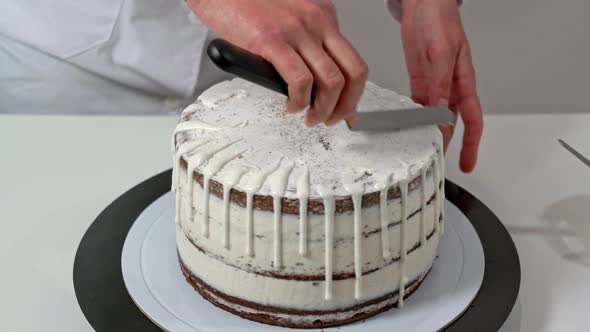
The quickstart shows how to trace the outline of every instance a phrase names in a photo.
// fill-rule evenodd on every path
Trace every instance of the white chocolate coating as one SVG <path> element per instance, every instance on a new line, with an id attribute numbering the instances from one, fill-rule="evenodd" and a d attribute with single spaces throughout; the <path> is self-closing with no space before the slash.
<path id="1" fill-rule="evenodd" d="M 297 181 L 304 174 L 305 164 L 310 170 L 310 198 L 319 198 L 318 185 L 324 185 L 331 188 L 335 197 L 349 196 L 341 181 L 345 175 L 362 176 L 369 172 L 363 181 L 364 191 L 372 191 L 384 171 L 399 178 L 407 176 L 409 168 L 421 168 L 430 161 L 437 148 L 432 142 L 440 143 L 441 135 L 436 127 L 426 127 L 388 133 L 351 132 L 343 121 L 334 127 L 318 126 L 310 129 L 304 126 L 303 113 L 289 114 L 285 112 L 285 97 L 266 89 L 240 79 L 218 83 L 203 93 L 194 105 L 189 106 L 182 115 L 200 129 L 191 131 L 185 129 L 192 126 L 185 121 L 178 124 L 182 131 L 176 138 L 181 141 L 185 134 L 189 141 L 200 140 L 209 140 L 208 145 L 227 143 L 239 140 L 224 152 L 240 151 L 247 149 L 240 162 L 248 165 L 256 170 L 275 162 L 281 157 L 285 157 L 296 163 L 286 187 L 284 197 L 297 198 Z M 392 108 L 417 107 L 410 99 L 368 82 L 359 106 L 359 112 Z M 235 188 L 248 193 L 248 184 L 256 172 L 252 171 L 244 175 Z M 231 171 L 232 167 L 226 167 L 211 178 L 222 183 Z M 270 183 L 266 180 L 256 192 L 260 195 L 271 195 Z"/>
<path id="2" fill-rule="evenodd" d="M 387 133 L 359 133 L 349 131 L 345 124 L 330 128 L 322 127 L 304 128 L 302 114 L 285 114 L 285 98 L 275 93 L 239 79 L 233 79 L 214 86 L 205 92 L 196 103 L 185 110 L 173 138 L 173 188 L 177 196 L 177 238 L 179 255 L 190 271 L 215 289 L 232 296 L 260 304 L 295 309 L 328 310 L 351 307 L 399 289 L 401 296 L 397 298 L 401 307 L 406 284 L 422 276 L 431 266 L 442 230 L 441 211 L 444 191 L 438 186 L 444 177 L 441 134 L 434 126 Z M 358 110 L 365 111 L 416 105 L 406 98 L 368 82 Z M 273 212 L 254 209 L 254 195 L 267 195 L 273 197 Z M 299 214 L 283 214 L 280 203 L 282 198 L 299 199 Z M 335 214 L 335 200 L 352 197 L 353 211 Z M 322 199 L 325 209 L 322 215 L 307 213 L 309 199 Z M 246 193 L 246 208 L 229 201 L 231 188 Z M 378 204 L 362 208 L 363 195 L 373 192 L 379 195 Z M 223 197 L 209 194 L 209 183 L 213 180 L 223 184 Z M 180 166 L 182 158 L 188 163 L 188 173 L 203 173 L 202 186 Z M 401 197 L 388 200 L 387 193 L 392 186 L 399 187 Z M 420 187 L 409 190 L 408 183 L 417 178 L 420 182 Z"/>

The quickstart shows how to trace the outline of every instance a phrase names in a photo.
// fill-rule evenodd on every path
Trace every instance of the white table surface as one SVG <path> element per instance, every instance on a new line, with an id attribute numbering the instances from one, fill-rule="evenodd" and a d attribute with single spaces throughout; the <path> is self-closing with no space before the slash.
<path id="1" fill-rule="evenodd" d="M 175 117 L 110 117 L 16 116 L 0 115 L 0 331 L 92 331 L 77 304 L 72 281 L 73 261 L 78 244 L 86 229 L 103 208 L 127 189 L 170 166 L 169 137 L 176 121 Z M 587 324 L 590 293 L 590 169 L 575 159 L 556 143 L 557 138 L 563 138 L 586 156 L 590 156 L 590 114 L 566 115 L 488 116 L 478 169 L 471 175 L 461 174 L 456 166 L 460 140 L 456 138 L 449 151 L 447 161 L 447 177 L 471 192 L 492 209 L 505 224 L 514 238 L 521 259 L 522 281 L 518 304 L 502 331 L 508 332 L 525 331 L 579 331 Z"/>

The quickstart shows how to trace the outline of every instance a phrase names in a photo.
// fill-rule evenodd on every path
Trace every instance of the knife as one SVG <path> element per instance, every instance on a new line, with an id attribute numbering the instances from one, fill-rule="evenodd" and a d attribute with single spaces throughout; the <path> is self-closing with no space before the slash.
<path id="1" fill-rule="evenodd" d="M 210 58 L 220 69 L 239 77 L 284 95 L 288 96 L 288 85 L 271 63 L 260 56 L 234 45 L 223 39 L 218 38 L 211 41 L 207 48 L 207 53 Z M 444 107 L 432 106 L 384 110 L 377 110 L 357 112 L 357 120 L 352 124 L 347 120 L 348 127 L 354 131 L 388 131 L 430 125 L 456 123 L 456 114 Z M 310 98 L 312 106 L 315 98 L 315 85 Z"/>
<path id="2" fill-rule="evenodd" d="M 579 160 L 587 166 L 590 167 L 590 160 L 584 156 L 568 144 L 563 140 L 562 139 L 558 139 L 558 143 L 568 151 L 572 154 Z"/>

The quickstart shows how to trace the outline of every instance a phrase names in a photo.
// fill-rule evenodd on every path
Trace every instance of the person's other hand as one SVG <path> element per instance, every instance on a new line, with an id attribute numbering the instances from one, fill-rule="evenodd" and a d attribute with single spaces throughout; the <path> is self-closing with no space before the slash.
<path id="1" fill-rule="evenodd" d="M 464 172 L 469 172 L 474 169 L 483 128 L 483 122 L 480 102 L 477 94 L 475 72 L 472 62 L 468 41 L 462 26 L 457 0 L 403 0 L 402 5 L 403 10 L 402 23 L 402 39 L 410 80 L 412 98 L 421 104 L 447 106 L 452 110 L 459 113 L 465 125 L 461 154 L 460 167 Z M 441 130 L 445 144 L 445 151 L 453 132 L 453 126 L 441 126 Z"/>
<path id="2" fill-rule="evenodd" d="M 305 125 L 312 126 L 322 123 L 332 125 L 343 119 L 354 121 L 356 114 L 356 107 L 363 91 L 368 74 L 368 66 L 352 46 L 339 32 L 336 10 L 332 2 L 327 0 L 187 0 L 187 4 L 206 26 L 220 36 L 237 45 L 263 57 L 274 65 L 289 87 L 289 97 L 287 103 L 287 112 L 295 112 L 304 110 L 309 106 L 312 86 L 316 85 L 315 103 L 308 110 L 305 117 Z"/>

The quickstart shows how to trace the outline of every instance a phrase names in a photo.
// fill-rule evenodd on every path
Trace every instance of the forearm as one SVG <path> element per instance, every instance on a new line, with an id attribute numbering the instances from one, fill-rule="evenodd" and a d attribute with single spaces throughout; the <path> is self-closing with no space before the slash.
<path id="1" fill-rule="evenodd" d="M 389 10 L 392 15 L 396 20 L 401 22 L 404 10 L 404 5 L 409 2 L 412 1 L 416 1 L 414 0 L 385 0 Z M 463 1 L 461 0 L 457 0 L 457 2 L 459 6 L 461 5 Z"/>

